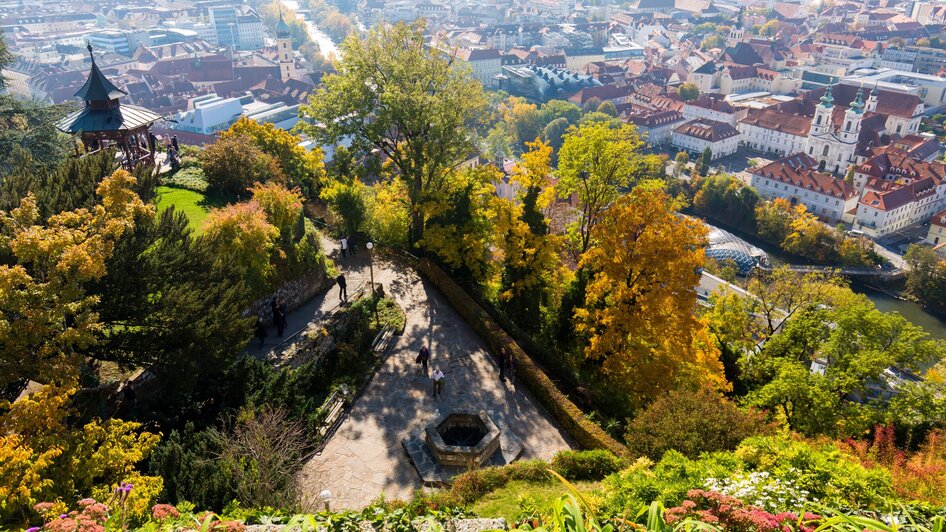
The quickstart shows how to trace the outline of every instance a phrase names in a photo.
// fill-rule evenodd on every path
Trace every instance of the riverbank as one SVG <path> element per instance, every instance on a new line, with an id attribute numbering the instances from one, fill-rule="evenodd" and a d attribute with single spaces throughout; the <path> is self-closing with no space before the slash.
<path id="1" fill-rule="evenodd" d="M 337 44 L 324 32 L 320 30 L 316 24 L 307 18 L 303 18 L 310 38 L 319 46 L 320 53 L 327 59 L 332 60 L 341 59 L 342 53 Z M 295 14 L 300 9 L 298 0 L 281 0 L 282 5 Z"/>
<path id="2" fill-rule="evenodd" d="M 934 337 L 946 340 L 946 321 L 932 314 L 919 304 L 899 296 L 903 289 L 902 281 L 896 282 L 892 285 L 873 285 L 851 279 L 850 286 L 852 290 L 868 297 L 878 309 L 884 312 L 897 312 L 913 324 L 922 327 Z M 692 212 L 686 213 L 698 218 L 706 223 L 728 231 L 737 237 L 765 252 L 769 259 L 770 264 L 815 265 L 812 261 L 789 254 L 758 237 L 737 228 L 733 228 L 714 220 L 709 220 Z"/>

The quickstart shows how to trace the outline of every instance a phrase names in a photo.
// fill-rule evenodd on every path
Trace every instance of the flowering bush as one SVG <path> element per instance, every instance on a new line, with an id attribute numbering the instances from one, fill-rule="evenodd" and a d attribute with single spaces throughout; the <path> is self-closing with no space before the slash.
<path id="1" fill-rule="evenodd" d="M 940 430 L 931 432 L 919 450 L 912 454 L 908 454 L 897 448 L 893 426 L 876 426 L 872 442 L 848 440 L 837 443 L 841 451 L 854 456 L 866 467 L 883 466 L 890 471 L 894 492 L 903 499 L 922 501 L 938 505 L 946 505 L 946 432 Z"/>
<path id="2" fill-rule="evenodd" d="M 735 475 L 725 479 L 707 478 L 704 483 L 705 488 L 709 491 L 751 502 L 753 505 L 768 511 L 802 511 L 809 502 L 819 503 L 818 499 L 809 497 L 809 492 L 798 487 L 795 481 L 799 472 L 793 468 L 789 468 L 786 474 L 780 478 L 766 471 L 758 471 Z"/>
<path id="3" fill-rule="evenodd" d="M 675 524 L 687 519 L 695 520 L 718 527 L 727 531 L 738 532 L 794 531 L 811 532 L 815 529 L 822 517 L 814 514 L 798 514 L 790 512 L 773 513 L 757 506 L 745 503 L 738 498 L 715 491 L 697 490 L 689 491 L 686 499 L 678 506 L 666 510 L 664 517 L 669 525 Z"/>

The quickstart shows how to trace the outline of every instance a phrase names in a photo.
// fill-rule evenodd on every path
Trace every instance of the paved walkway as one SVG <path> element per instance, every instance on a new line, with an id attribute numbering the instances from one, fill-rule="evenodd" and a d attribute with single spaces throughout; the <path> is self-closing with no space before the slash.
<path id="1" fill-rule="evenodd" d="M 567 437 L 550 416 L 523 388 L 501 383 L 498 378 L 498 370 L 482 341 L 452 308 L 438 290 L 421 279 L 415 271 L 388 262 L 375 260 L 375 281 L 382 283 L 387 294 L 394 297 L 408 315 L 405 331 L 392 348 L 391 353 L 321 454 L 315 456 L 305 465 L 300 478 L 306 500 L 312 502 L 323 489 L 332 491 L 332 509 L 360 509 L 382 494 L 388 499 L 408 499 L 422 484 L 401 445 L 401 440 L 408 432 L 427 423 L 441 411 L 458 407 L 491 410 L 520 437 L 525 448 L 521 458 L 550 458 L 559 450 L 570 447 Z M 367 253 L 362 247 L 357 257 L 339 258 L 336 243 L 323 241 L 323 245 L 345 274 L 350 288 L 368 280 Z M 414 361 L 421 346 L 426 343 L 431 349 L 431 371 L 439 367 L 446 375 L 444 395 L 436 399 L 431 396 L 432 383 Z M 336 304 L 338 292 L 334 287 L 319 305 Z"/>

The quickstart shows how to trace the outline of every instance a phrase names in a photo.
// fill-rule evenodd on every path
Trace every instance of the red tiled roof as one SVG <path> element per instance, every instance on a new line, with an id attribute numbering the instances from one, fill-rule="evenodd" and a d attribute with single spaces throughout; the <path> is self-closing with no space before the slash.
<path id="1" fill-rule="evenodd" d="M 750 110 L 748 115 L 739 122 L 770 130 L 782 132 L 797 136 L 807 136 L 810 128 L 811 118 L 781 112 L 771 108 L 757 110 Z"/>
<path id="2" fill-rule="evenodd" d="M 734 127 L 726 123 L 705 119 L 698 119 L 686 123 L 674 129 L 676 133 L 697 138 L 711 142 L 718 142 L 741 134 Z"/>
<path id="3" fill-rule="evenodd" d="M 779 159 L 761 167 L 750 170 L 752 174 L 775 180 L 819 193 L 842 199 L 849 199 L 858 195 L 857 190 L 842 179 L 837 178 L 829 174 L 817 171 L 818 161 L 803 153 L 797 153 Z"/>
<path id="4" fill-rule="evenodd" d="M 880 190 L 869 188 L 873 183 L 869 182 L 859 203 L 883 211 L 891 211 L 917 200 L 935 193 L 936 187 L 932 179 L 923 179 L 907 185 L 896 186 L 892 188 L 884 187 Z"/>

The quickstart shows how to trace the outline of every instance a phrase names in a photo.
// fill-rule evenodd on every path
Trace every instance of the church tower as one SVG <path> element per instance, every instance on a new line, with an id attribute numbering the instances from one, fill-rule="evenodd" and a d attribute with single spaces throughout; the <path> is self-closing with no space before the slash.
<path id="1" fill-rule="evenodd" d="M 280 78 L 283 82 L 295 77 L 295 64 L 291 39 L 291 32 L 289 26 L 284 20 L 280 10 L 279 20 L 276 26 L 276 38 Z"/>
<path id="2" fill-rule="evenodd" d="M 728 48 L 733 48 L 739 43 L 744 41 L 745 31 L 742 21 L 743 13 L 743 8 L 741 7 L 736 17 L 735 24 L 731 27 L 726 44 Z"/>
<path id="3" fill-rule="evenodd" d="M 859 89 L 854 100 L 850 105 L 849 109 L 845 113 L 844 121 L 841 132 L 841 140 L 846 143 L 856 143 L 860 133 L 864 109 L 863 94 L 863 89 Z"/>
<path id="4" fill-rule="evenodd" d="M 876 112 L 878 96 L 878 92 L 875 84 L 869 95 L 868 99 L 866 103 L 865 111 L 870 112 Z"/>
<path id="5" fill-rule="evenodd" d="M 820 100 L 820 104 L 816 106 L 815 113 L 811 123 L 810 132 L 810 136 L 821 137 L 831 132 L 831 126 L 833 110 L 833 97 L 832 93 L 833 87 L 832 83 L 829 83 L 824 94 Z"/>

